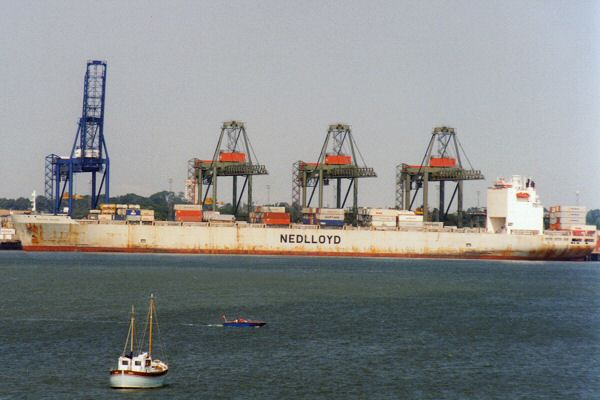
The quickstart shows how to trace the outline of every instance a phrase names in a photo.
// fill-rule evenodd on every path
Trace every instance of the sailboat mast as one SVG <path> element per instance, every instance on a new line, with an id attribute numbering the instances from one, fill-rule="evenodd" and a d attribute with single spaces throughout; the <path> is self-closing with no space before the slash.
<path id="1" fill-rule="evenodd" d="M 132 355 L 134 351 L 135 326 L 135 314 L 134 307 L 132 304 L 131 319 L 131 345 L 130 350 Z"/>
<path id="2" fill-rule="evenodd" d="M 149 353 L 150 357 L 152 355 L 153 345 L 153 323 L 154 303 L 154 296 L 155 295 L 151 294 L 150 301 L 149 322 Z"/>

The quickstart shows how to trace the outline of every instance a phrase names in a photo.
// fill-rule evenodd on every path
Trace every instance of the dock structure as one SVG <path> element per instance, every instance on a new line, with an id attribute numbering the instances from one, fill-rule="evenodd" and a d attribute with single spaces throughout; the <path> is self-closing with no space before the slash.
<path id="1" fill-rule="evenodd" d="M 373 168 L 366 166 L 363 158 L 353 136 L 349 125 L 341 123 L 329 125 L 326 137 L 316 162 L 297 161 L 293 166 L 292 189 L 292 203 L 303 207 L 310 207 L 315 194 L 317 193 L 318 208 L 322 208 L 324 201 L 324 187 L 329 185 L 332 180 L 336 183 L 335 193 L 336 209 L 344 208 L 348 199 L 351 190 L 353 194 L 352 209 L 355 219 L 358 211 L 358 179 L 363 178 L 377 177 Z M 343 196 L 343 179 L 348 181 L 345 194 Z"/>
<path id="2" fill-rule="evenodd" d="M 218 204 L 219 177 L 232 177 L 232 204 L 236 217 L 240 214 L 240 206 L 245 190 L 247 194 L 247 213 L 252 212 L 252 177 L 256 175 L 267 175 L 268 171 L 265 165 L 260 164 L 253 150 L 243 122 L 234 120 L 224 122 L 222 126 L 221 131 L 212 159 L 204 160 L 196 158 L 188 160 L 188 198 L 195 204 L 200 204 L 211 206 L 212 210 L 217 210 Z M 244 178 L 241 190 L 238 190 L 238 178 Z M 212 198 L 207 198 L 212 188 Z"/>
<path id="3" fill-rule="evenodd" d="M 420 165 L 411 165 L 403 163 L 396 166 L 396 208 L 410 210 L 414 207 L 416 196 L 421 188 L 423 192 L 423 200 L 422 209 L 424 220 L 429 221 L 431 216 L 429 210 L 429 182 L 439 182 L 439 198 L 438 221 L 445 221 L 449 210 L 455 197 L 457 198 L 458 227 L 462 227 L 463 205 L 463 182 L 470 180 L 481 180 L 485 179 L 481 171 L 473 169 L 464 150 L 457 139 L 454 128 L 444 126 L 434 128 L 425 154 Z M 450 200 L 446 208 L 445 201 L 445 182 L 452 182 L 456 184 Z M 469 169 L 463 166 L 463 156 L 469 165 Z"/>

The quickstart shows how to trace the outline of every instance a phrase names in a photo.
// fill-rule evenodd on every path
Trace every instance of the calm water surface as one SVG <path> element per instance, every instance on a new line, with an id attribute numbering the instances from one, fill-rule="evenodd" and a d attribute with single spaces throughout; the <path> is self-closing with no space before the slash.
<path id="1" fill-rule="evenodd" d="M 256 399 L 315 398 L 436 399 L 600 399 L 600 263 L 549 263 L 384 259 L 131 255 L 0 252 L 0 362 L 0 399 L 24 398 L 151 399 L 157 398 Z M 133 303 L 143 315 L 150 292 L 156 294 L 164 353 L 171 368 L 165 388 L 141 392 L 112 390 L 108 386 L 108 370 L 115 365 L 127 335 L 129 310 Z M 223 314 L 264 319 L 269 324 L 261 329 L 221 328 L 218 319 Z"/>

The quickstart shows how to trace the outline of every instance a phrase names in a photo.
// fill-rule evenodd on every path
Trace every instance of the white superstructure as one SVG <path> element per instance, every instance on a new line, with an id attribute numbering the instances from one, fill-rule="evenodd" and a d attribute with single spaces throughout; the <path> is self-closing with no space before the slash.
<path id="1" fill-rule="evenodd" d="M 531 180 L 518 175 L 513 175 L 510 181 L 506 181 L 502 178 L 498 179 L 494 185 L 488 189 L 487 204 L 487 217 L 486 224 L 488 232 L 493 233 L 516 233 L 543 234 L 543 215 L 544 211 L 535 189 L 535 183 Z"/>

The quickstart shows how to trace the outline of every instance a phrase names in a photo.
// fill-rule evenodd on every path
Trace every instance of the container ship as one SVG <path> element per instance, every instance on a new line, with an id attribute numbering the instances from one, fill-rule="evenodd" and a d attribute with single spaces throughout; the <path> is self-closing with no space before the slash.
<path id="1" fill-rule="evenodd" d="M 86 219 L 76 220 L 66 215 L 12 215 L 13 223 L 25 251 L 52 251 L 227 254 L 363 257 L 440 258 L 529 260 L 584 260 L 596 247 L 597 234 L 596 226 L 584 225 L 585 208 L 572 206 L 552 207 L 550 216 L 554 229 L 543 231 L 544 210 L 534 187 L 521 176 L 513 176 L 509 181 L 499 180 L 488 190 L 486 228 L 462 228 L 424 221 L 422 216 L 410 211 L 390 209 L 359 208 L 358 227 L 345 223 L 343 210 L 310 208 L 303 208 L 303 224 L 290 223 L 290 214 L 277 207 L 258 207 L 250 215 L 249 221 L 236 221 L 233 216 L 204 211 L 201 206 L 181 205 L 176 208 L 177 221 L 155 221 L 151 210 L 140 210 L 139 206 L 104 204 L 100 210 L 94 210 Z"/>

